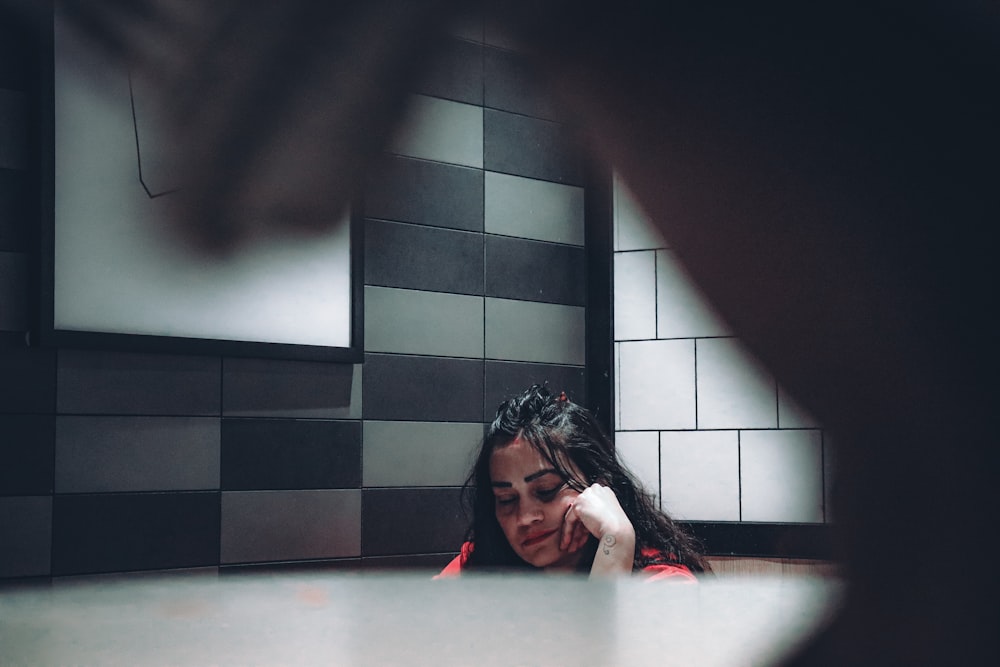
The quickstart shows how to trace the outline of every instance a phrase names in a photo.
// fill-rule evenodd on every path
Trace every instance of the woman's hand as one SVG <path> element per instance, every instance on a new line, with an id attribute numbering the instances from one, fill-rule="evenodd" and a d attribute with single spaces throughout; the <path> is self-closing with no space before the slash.
<path id="1" fill-rule="evenodd" d="M 560 548 L 571 551 L 581 548 L 591 534 L 600 541 L 591 574 L 631 573 L 633 563 L 635 539 L 634 529 L 612 489 L 595 482 L 581 493 L 573 502 L 566 514 Z"/>

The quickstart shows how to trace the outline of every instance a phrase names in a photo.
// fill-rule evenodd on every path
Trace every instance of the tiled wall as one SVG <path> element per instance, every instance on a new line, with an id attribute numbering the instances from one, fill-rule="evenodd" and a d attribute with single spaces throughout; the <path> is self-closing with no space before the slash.
<path id="1" fill-rule="evenodd" d="M 413 91 L 410 121 L 374 174 L 365 194 L 365 360 L 357 365 L 220 357 L 27 347 L 39 211 L 31 189 L 38 178 L 31 158 L 32 46 L 0 37 L 0 577 L 48 576 L 175 568 L 250 566 L 301 561 L 330 566 L 438 566 L 457 550 L 465 530 L 457 498 L 474 450 L 499 401 L 531 382 L 547 380 L 585 403 L 585 281 L 583 165 L 564 124 L 558 122 L 515 53 L 485 42 L 481 27 L 454 33 L 433 70 Z"/>
<path id="2" fill-rule="evenodd" d="M 617 180 L 614 185 L 614 327 L 616 383 L 616 442 L 625 459 L 649 488 L 658 491 L 662 505 L 673 517 L 690 521 L 737 522 L 819 523 L 830 521 L 827 501 L 831 455 L 821 426 L 799 408 L 768 373 L 758 366 L 697 290 L 675 254 L 635 204 L 623 183 Z"/>

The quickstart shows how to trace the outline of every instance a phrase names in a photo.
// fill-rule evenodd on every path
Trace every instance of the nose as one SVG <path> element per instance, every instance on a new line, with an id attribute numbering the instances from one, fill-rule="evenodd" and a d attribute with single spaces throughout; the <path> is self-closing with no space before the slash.
<path id="1" fill-rule="evenodd" d="M 538 503 L 530 502 L 521 502 L 518 517 L 518 525 L 523 526 L 528 526 L 535 523 L 541 522 L 543 518 L 543 514 L 541 506 Z"/>

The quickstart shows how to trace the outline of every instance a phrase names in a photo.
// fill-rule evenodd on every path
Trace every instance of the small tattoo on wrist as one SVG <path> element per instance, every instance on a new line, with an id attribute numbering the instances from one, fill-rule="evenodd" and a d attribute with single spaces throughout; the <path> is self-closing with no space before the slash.
<path id="1" fill-rule="evenodd" d="M 611 534 L 606 534 L 602 540 L 603 546 L 603 553 L 606 555 L 610 555 L 611 550 L 616 544 L 616 540 L 615 536 Z"/>

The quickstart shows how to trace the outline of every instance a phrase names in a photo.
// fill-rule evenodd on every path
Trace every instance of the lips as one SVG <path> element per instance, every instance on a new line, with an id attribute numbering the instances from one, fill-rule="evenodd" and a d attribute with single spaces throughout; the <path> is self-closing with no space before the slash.
<path id="1" fill-rule="evenodd" d="M 557 528 L 552 530 L 530 536 L 522 542 L 522 547 L 529 547 L 537 544 L 545 540 L 553 535 L 557 532 Z"/>

